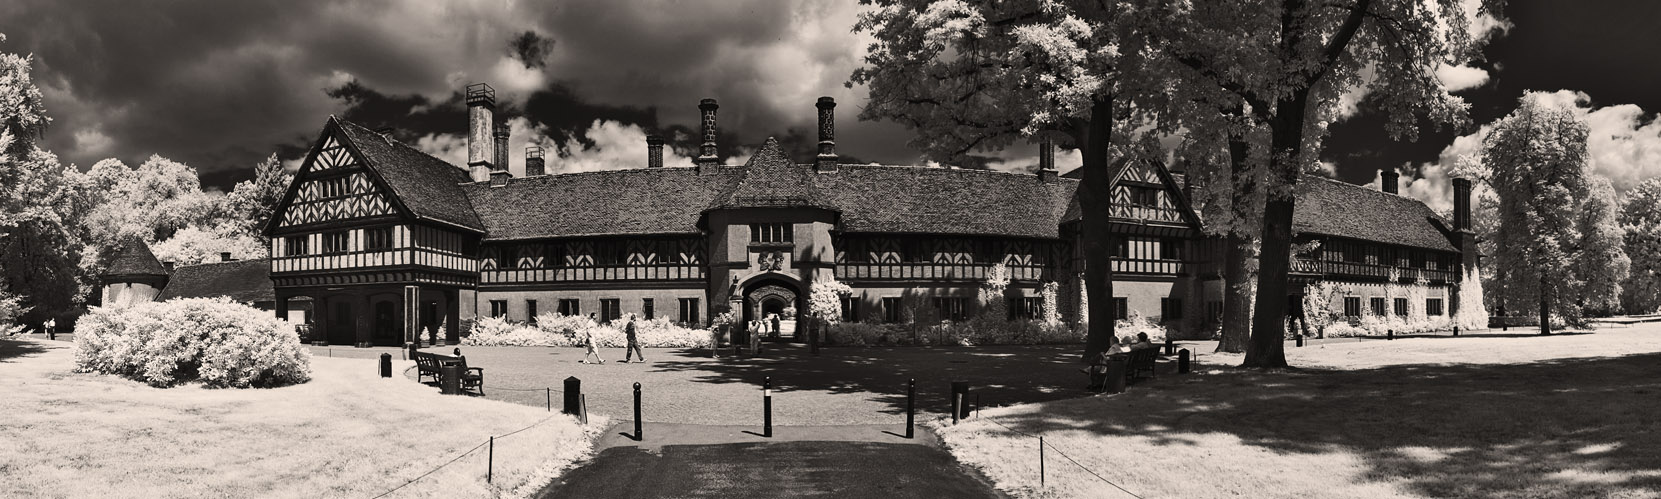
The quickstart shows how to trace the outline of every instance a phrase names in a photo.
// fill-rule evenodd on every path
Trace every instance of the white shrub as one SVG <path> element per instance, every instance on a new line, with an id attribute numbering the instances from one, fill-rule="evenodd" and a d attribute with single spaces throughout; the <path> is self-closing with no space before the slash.
<path id="1" fill-rule="evenodd" d="M 616 321 L 608 325 L 599 324 L 585 316 L 567 316 L 550 313 L 538 316 L 536 325 L 514 323 L 498 318 L 481 318 L 476 321 L 470 334 L 462 340 L 462 344 L 476 346 L 539 346 L 568 347 L 583 346 L 584 332 L 592 333 L 597 347 L 622 348 L 628 344 L 624 330 L 627 320 Z M 642 348 L 686 348 L 707 346 L 710 336 L 710 330 L 683 327 L 661 317 L 651 320 L 636 319 L 637 341 Z"/>
<path id="2" fill-rule="evenodd" d="M 210 387 L 262 387 L 305 382 L 309 380 L 309 352 L 302 348 L 292 323 L 272 316 L 270 312 L 263 311 L 222 298 L 206 299 L 196 298 L 144 304 L 120 308 L 95 308 L 79 320 L 76 327 L 76 364 L 79 371 L 121 375 L 163 387 L 198 380 Z"/>

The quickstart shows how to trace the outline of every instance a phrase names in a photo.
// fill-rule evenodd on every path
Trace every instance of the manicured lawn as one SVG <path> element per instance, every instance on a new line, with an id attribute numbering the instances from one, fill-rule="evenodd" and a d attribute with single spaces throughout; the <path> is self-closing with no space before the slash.
<path id="1" fill-rule="evenodd" d="M 159 389 L 112 376 L 73 373 L 71 343 L 0 338 L 0 378 L 7 386 L 0 394 L 0 495 L 33 497 L 375 497 L 496 436 L 537 424 L 528 430 L 496 440 L 493 484 L 485 484 L 486 450 L 482 448 L 387 497 L 472 497 L 531 494 L 590 450 L 590 436 L 569 417 L 552 415 L 543 409 L 470 397 L 445 396 L 400 376 L 378 378 L 374 360 L 314 357 L 311 383 L 274 389 L 205 389 L 195 386 Z M 394 361 L 399 372 L 411 363 Z"/>
<path id="2" fill-rule="evenodd" d="M 1061 452 L 1141 497 L 1308 497 L 1312 498 L 1443 497 L 1505 498 L 1514 497 L 1661 497 L 1661 325 L 1643 324 L 1585 334 L 1491 336 L 1376 340 L 1289 349 L 1289 360 L 1300 369 L 1266 373 L 1214 366 L 1238 365 L 1238 357 L 1206 354 L 1204 372 L 1137 383 L 1124 394 L 1034 403 L 986 410 L 982 416 L 1026 433 L 1041 434 L 1054 449 L 1046 452 L 1046 487 L 1039 487 L 1038 442 L 982 419 L 939 430 L 957 459 L 982 470 L 1000 489 L 1019 497 L 1129 497 L 1065 460 Z M 1188 345 L 1208 353 L 1213 343 Z"/>

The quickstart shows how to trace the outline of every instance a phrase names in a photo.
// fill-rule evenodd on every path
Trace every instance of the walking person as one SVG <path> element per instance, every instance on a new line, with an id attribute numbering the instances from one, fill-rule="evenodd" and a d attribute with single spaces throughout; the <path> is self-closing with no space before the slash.
<path id="1" fill-rule="evenodd" d="M 589 364 L 588 359 L 591 357 L 597 360 L 596 364 L 604 364 L 605 360 L 601 357 L 597 350 L 597 346 L 593 334 L 593 327 L 584 327 L 581 333 L 584 345 L 587 349 L 584 359 L 579 361 L 579 363 Z"/>
<path id="2" fill-rule="evenodd" d="M 639 357 L 639 362 L 645 362 L 644 356 L 637 341 L 637 330 L 635 318 L 633 314 L 629 314 L 627 322 L 624 330 L 626 337 L 627 343 L 624 363 L 631 363 L 631 356 Z"/>
<path id="3" fill-rule="evenodd" d="M 781 322 L 780 317 L 777 313 L 771 316 L 771 321 L 770 326 L 771 332 L 770 336 L 775 339 L 779 338 L 782 333 L 781 328 Z"/>

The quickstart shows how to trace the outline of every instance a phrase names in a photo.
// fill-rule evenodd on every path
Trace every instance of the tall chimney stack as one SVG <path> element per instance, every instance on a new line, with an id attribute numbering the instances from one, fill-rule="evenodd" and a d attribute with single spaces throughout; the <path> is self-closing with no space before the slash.
<path id="1" fill-rule="evenodd" d="M 506 122 L 499 122 L 494 125 L 494 138 L 495 160 L 493 164 L 492 172 L 499 172 L 510 173 L 509 166 L 509 143 L 511 128 Z"/>
<path id="2" fill-rule="evenodd" d="M 663 165 L 663 149 L 665 140 L 662 136 L 655 134 L 651 134 L 646 137 L 648 148 L 648 168 L 661 168 Z"/>
<path id="3" fill-rule="evenodd" d="M 1054 163 L 1054 146 L 1051 138 L 1047 134 L 1041 138 L 1041 142 L 1039 148 L 1039 167 L 1038 176 L 1041 182 L 1053 182 L 1059 179 L 1059 175 Z"/>
<path id="4" fill-rule="evenodd" d="M 815 163 L 815 172 L 837 172 L 839 158 L 835 151 L 834 126 L 834 109 L 836 104 L 832 96 L 819 97 L 816 103 L 818 122 L 818 153 Z"/>
<path id="5" fill-rule="evenodd" d="M 1468 233 L 1471 229 L 1471 213 L 1470 209 L 1472 185 L 1470 180 L 1462 178 L 1454 178 L 1452 182 L 1454 194 L 1454 230 Z"/>
<path id="6" fill-rule="evenodd" d="M 540 146 L 527 146 L 525 153 L 525 177 L 546 175 L 545 166 L 544 151 Z"/>
<path id="7" fill-rule="evenodd" d="M 717 155 L 717 143 L 716 112 L 718 108 L 716 99 L 701 99 L 699 107 L 701 114 L 702 140 L 699 156 L 695 160 L 695 164 L 699 166 L 700 171 L 705 167 L 713 167 L 718 165 L 719 159 Z"/>
<path id="8" fill-rule="evenodd" d="M 1394 168 L 1381 170 L 1381 191 L 1392 194 L 1398 194 L 1398 188 L 1399 174 Z"/>
<path id="9" fill-rule="evenodd" d="M 466 101 L 469 109 L 468 166 L 473 182 L 487 181 L 497 157 L 494 136 L 494 115 L 495 93 L 492 87 L 484 83 L 477 83 L 466 86 Z"/>

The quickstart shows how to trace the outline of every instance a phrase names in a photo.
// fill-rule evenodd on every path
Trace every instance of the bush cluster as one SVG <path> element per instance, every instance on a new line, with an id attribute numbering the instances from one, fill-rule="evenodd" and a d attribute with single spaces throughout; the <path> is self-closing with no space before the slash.
<path id="1" fill-rule="evenodd" d="M 584 331 L 592 332 L 596 345 L 605 348 L 622 348 L 628 344 L 624 330 L 626 319 L 604 324 L 598 323 L 585 316 L 571 316 L 549 313 L 538 316 L 535 324 L 514 323 L 500 318 L 478 318 L 471 331 L 462 341 L 462 345 L 485 346 L 541 346 L 562 347 L 583 346 Z M 711 332 L 707 329 L 687 328 L 660 317 L 650 320 L 636 319 L 636 327 L 638 344 L 644 348 L 687 348 L 708 346 Z"/>
<path id="2" fill-rule="evenodd" d="M 864 322 L 844 322 L 830 325 L 824 341 L 829 345 L 850 346 L 1005 345 L 1030 344 L 1058 344 L 1083 342 L 1084 329 L 1075 329 L 1064 323 L 1046 323 L 1042 321 L 1023 320 L 1009 321 L 986 318 L 976 318 L 965 321 L 944 321 L 932 325 L 916 324 L 891 324 Z"/>
<path id="3" fill-rule="evenodd" d="M 211 299 L 196 298 L 144 303 L 122 308 L 94 308 L 77 322 L 75 360 L 78 371 L 120 375 L 161 387 L 196 381 L 211 387 L 266 387 L 305 382 L 309 380 L 309 352 L 301 346 L 292 324 L 264 311 L 223 298 Z"/>

